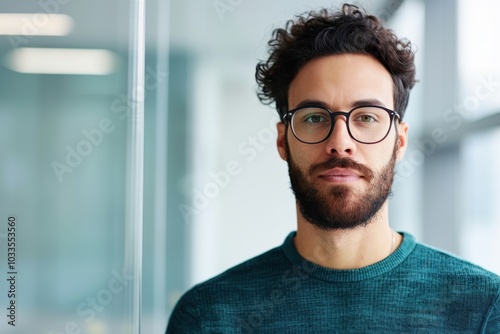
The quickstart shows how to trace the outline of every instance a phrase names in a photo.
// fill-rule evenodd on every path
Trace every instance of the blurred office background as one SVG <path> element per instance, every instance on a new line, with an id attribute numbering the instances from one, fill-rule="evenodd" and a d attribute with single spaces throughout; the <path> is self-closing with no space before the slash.
<path id="1" fill-rule="evenodd" d="M 17 221 L 17 327 L 8 326 L 6 319 L 7 298 L 0 298 L 0 333 L 127 333 L 137 326 L 129 308 L 142 302 L 141 328 L 143 333 L 162 333 L 177 298 L 190 286 L 281 243 L 295 227 L 294 199 L 290 191 L 286 165 L 277 154 L 275 144 L 277 115 L 273 108 L 261 105 L 255 95 L 254 69 L 258 60 L 266 58 L 266 44 L 274 28 L 279 27 L 296 14 L 324 6 L 337 8 L 341 1 L 261 0 L 146 0 L 145 77 L 144 95 L 145 115 L 142 296 L 138 299 L 132 290 L 138 276 L 124 273 L 139 236 L 127 233 L 127 141 L 133 65 L 138 64 L 131 40 L 138 34 L 133 23 L 139 14 L 128 1 L 66 0 L 5 0 L 0 3 L 0 214 L 0 266 L 3 278 L 7 272 L 7 218 L 13 214 Z M 407 112 L 411 142 L 405 160 L 400 162 L 390 206 L 392 227 L 412 233 L 421 241 L 448 250 L 499 274 L 500 192 L 500 73 L 496 18 L 500 6 L 495 0 L 377 0 L 354 1 L 384 18 L 399 36 L 411 39 L 417 52 L 417 82 Z M 0 281 L 0 295 L 6 296 L 8 288 L 5 278 Z"/>

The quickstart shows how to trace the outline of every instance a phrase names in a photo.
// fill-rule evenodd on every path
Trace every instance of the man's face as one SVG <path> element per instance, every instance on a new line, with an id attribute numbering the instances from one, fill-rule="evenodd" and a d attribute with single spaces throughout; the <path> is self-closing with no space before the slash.
<path id="1" fill-rule="evenodd" d="M 367 224 L 386 202 L 392 186 L 395 162 L 403 157 L 406 146 L 408 126 L 404 123 L 398 124 L 398 133 L 393 126 L 384 141 L 376 144 L 360 144 L 349 136 L 344 116 L 338 116 L 331 135 L 323 142 L 316 144 L 306 144 L 298 141 L 292 133 L 289 126 L 278 124 L 278 147 L 281 157 L 288 162 L 291 181 L 301 215 L 310 223 L 324 230 L 350 229 Z M 393 83 L 390 74 L 380 63 L 370 56 L 353 54 L 344 54 L 322 57 L 309 62 L 301 69 L 289 86 L 289 110 L 294 109 L 304 103 L 313 101 L 324 106 L 333 111 L 349 111 L 364 100 L 393 110 Z"/>

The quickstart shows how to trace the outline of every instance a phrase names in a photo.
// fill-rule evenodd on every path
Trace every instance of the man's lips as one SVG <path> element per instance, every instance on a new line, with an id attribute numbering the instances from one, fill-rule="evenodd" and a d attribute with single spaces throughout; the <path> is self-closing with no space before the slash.
<path id="1" fill-rule="evenodd" d="M 359 174 L 359 173 L 351 169 L 341 168 L 335 168 L 330 170 L 319 173 L 319 177 L 327 181 L 332 182 L 353 182 L 361 179 L 363 176 Z"/>

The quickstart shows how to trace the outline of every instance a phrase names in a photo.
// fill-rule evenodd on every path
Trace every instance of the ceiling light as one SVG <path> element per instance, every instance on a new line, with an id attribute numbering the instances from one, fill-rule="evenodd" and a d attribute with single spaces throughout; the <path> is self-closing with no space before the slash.
<path id="1" fill-rule="evenodd" d="M 53 74 L 70 74 L 93 75 L 104 75 L 109 74 L 116 70 L 119 61 L 119 57 L 109 50 L 97 49 L 73 49 L 51 48 L 19 48 L 12 51 L 6 56 L 5 63 L 7 67 L 14 71 L 22 73 Z"/>
<path id="2" fill-rule="evenodd" d="M 62 14 L 32 13 L 23 14 L 19 13 L 0 13 L 0 35 L 11 35 L 34 36 L 64 36 L 69 34 L 73 27 L 73 20 L 70 16 Z"/>

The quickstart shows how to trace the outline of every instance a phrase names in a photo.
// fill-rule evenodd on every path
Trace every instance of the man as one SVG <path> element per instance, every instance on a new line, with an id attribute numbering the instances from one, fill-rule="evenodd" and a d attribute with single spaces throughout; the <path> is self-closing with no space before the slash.
<path id="1" fill-rule="evenodd" d="M 256 77 L 260 88 L 259 98 L 265 103 L 275 103 L 282 120 L 278 125 L 278 148 L 280 156 L 288 163 L 291 182 L 297 205 L 297 231 L 288 236 L 283 245 L 245 262 L 190 290 L 179 301 L 170 319 L 167 333 L 492 333 L 500 334 L 500 277 L 446 253 L 417 243 L 410 234 L 393 232 L 388 222 L 388 200 L 393 180 L 395 163 L 403 158 L 408 143 L 408 125 L 402 121 L 411 89 L 415 82 L 414 60 L 410 44 L 401 41 L 376 18 L 365 14 L 354 6 L 344 5 L 340 13 L 309 13 L 275 32 L 270 43 L 270 58 L 258 65 Z"/>

